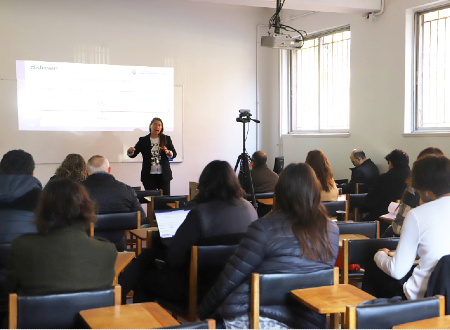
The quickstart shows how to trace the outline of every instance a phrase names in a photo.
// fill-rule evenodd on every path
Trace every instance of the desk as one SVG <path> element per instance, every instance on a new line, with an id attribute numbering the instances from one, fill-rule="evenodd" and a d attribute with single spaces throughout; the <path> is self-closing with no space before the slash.
<path id="1" fill-rule="evenodd" d="M 257 199 L 258 202 L 262 204 L 268 205 L 272 205 L 273 207 L 273 200 L 275 199 L 271 198 L 268 198 L 264 199 Z"/>
<path id="2" fill-rule="evenodd" d="M 390 257 L 394 257 L 396 250 L 390 250 L 388 253 L 388 254 Z M 420 257 L 416 255 L 416 258 L 414 262 L 414 265 L 418 265 L 419 263 L 419 261 Z"/>
<path id="3" fill-rule="evenodd" d="M 115 267 L 115 274 L 116 274 L 112 285 L 116 285 L 118 282 L 118 276 L 130 262 L 134 259 L 136 253 L 132 252 L 119 252 L 116 260 Z"/>
<path id="4" fill-rule="evenodd" d="M 316 312 L 323 314 L 330 314 L 331 324 L 329 325 L 333 328 L 337 328 L 339 324 L 340 314 L 346 312 L 346 305 L 357 305 L 362 302 L 377 298 L 361 290 L 354 286 L 347 284 L 336 285 L 319 287 L 303 289 L 293 290 L 291 294 L 295 299 Z"/>
<path id="5" fill-rule="evenodd" d="M 446 329 L 450 327 L 450 315 L 446 315 L 444 316 L 438 317 L 417 321 L 403 324 L 399 325 L 393 327 L 393 329 Z"/>
<path id="6" fill-rule="evenodd" d="M 152 231 L 158 231 L 158 227 L 148 227 L 150 228 L 145 228 L 130 230 L 131 235 L 136 237 L 137 241 L 137 255 L 141 255 L 140 254 L 142 250 L 142 240 L 146 240 L 146 246 L 147 248 L 151 246 L 151 235 L 149 238 L 149 233 L 150 231 L 150 236 Z"/>
<path id="7" fill-rule="evenodd" d="M 81 311 L 80 314 L 91 329 L 139 329 L 160 328 L 179 324 L 169 313 L 156 303 L 148 303 L 125 305 L 114 306 Z"/>
<path id="8" fill-rule="evenodd" d="M 340 235 L 339 236 L 339 247 L 341 248 L 343 244 L 343 240 L 345 239 L 350 240 L 354 240 L 369 239 L 369 238 L 363 235 L 357 234 L 342 234 Z"/>

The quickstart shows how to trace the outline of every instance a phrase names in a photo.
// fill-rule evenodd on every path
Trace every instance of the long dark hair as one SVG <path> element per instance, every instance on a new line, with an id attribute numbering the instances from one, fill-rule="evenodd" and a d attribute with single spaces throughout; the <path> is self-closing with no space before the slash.
<path id="1" fill-rule="evenodd" d="M 222 200 L 235 203 L 246 194 L 240 185 L 240 184 L 235 173 L 227 161 L 214 160 L 205 167 L 200 175 L 198 188 L 199 192 L 194 200 L 198 203 L 204 203 L 216 200 Z"/>
<path id="2" fill-rule="evenodd" d="M 164 133 L 163 135 L 164 129 L 164 125 L 162 119 L 158 117 L 154 117 L 151 122 L 149 126 L 149 131 L 151 134 L 151 125 L 152 125 L 154 121 L 160 121 L 161 123 L 161 132 L 159 133 L 160 141 L 160 147 L 164 147 L 166 144 L 166 137 Z"/>
<path id="3" fill-rule="evenodd" d="M 86 228 L 90 222 L 95 222 L 96 218 L 94 204 L 90 199 L 86 190 L 81 184 L 70 179 L 64 178 L 49 181 L 43 190 L 36 212 L 36 227 L 41 234 L 51 230 L 71 225 L 78 222 L 82 222 Z"/>
<path id="4" fill-rule="evenodd" d="M 330 187 L 333 187 L 334 182 L 331 167 L 325 155 L 322 151 L 316 149 L 309 152 L 306 159 L 305 163 L 311 166 L 315 173 L 321 185 L 323 191 L 328 192 L 330 191 Z"/>
<path id="5" fill-rule="evenodd" d="M 280 212 L 290 219 L 293 232 L 299 243 L 301 249 L 301 253 L 300 257 L 306 257 L 311 260 L 319 259 L 327 263 L 332 257 L 332 250 L 328 235 L 328 220 L 325 208 L 320 201 L 320 184 L 312 168 L 308 164 L 302 163 L 288 165 L 281 173 L 274 192 L 275 200 L 273 213 Z"/>

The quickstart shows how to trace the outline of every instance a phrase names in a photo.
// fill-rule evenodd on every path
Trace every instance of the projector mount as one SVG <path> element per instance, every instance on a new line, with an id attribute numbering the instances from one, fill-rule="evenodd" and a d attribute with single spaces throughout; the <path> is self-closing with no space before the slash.
<path id="1" fill-rule="evenodd" d="M 275 14 L 270 18 L 269 23 L 269 29 L 268 36 L 262 36 L 261 41 L 261 45 L 266 47 L 286 49 L 299 49 L 302 47 L 307 34 L 304 30 L 298 30 L 292 27 L 282 24 L 280 17 L 280 13 L 285 1 L 286 0 L 277 0 L 277 5 Z M 283 34 L 281 30 L 288 32 L 294 32 L 298 33 L 298 36 L 292 37 L 288 34 Z M 273 27 L 274 32 L 272 33 L 270 32 Z"/>

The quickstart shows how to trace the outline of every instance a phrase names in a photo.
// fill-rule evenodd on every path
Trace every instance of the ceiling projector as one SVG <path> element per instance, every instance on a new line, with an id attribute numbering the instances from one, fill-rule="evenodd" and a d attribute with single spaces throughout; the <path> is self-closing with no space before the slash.
<path id="1" fill-rule="evenodd" d="M 291 50 L 300 49 L 303 45 L 303 39 L 299 38 L 291 38 L 290 36 L 282 34 L 271 34 L 273 35 L 266 36 L 262 36 L 261 39 L 261 46 L 280 49 L 293 49 Z"/>

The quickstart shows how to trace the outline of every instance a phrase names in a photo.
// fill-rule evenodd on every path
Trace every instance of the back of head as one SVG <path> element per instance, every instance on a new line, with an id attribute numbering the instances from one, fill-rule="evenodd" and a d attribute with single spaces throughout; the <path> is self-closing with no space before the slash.
<path id="1" fill-rule="evenodd" d="M 320 184 L 312 168 L 308 164 L 301 163 L 288 165 L 281 173 L 274 192 L 275 200 L 274 212 L 279 212 L 287 216 L 291 221 L 293 231 L 299 242 L 302 253 L 301 257 L 305 256 L 312 260 L 317 259 L 324 260 L 326 263 L 332 256 L 331 245 L 328 238 L 328 222 L 325 209 L 320 201 Z"/>
<path id="2" fill-rule="evenodd" d="M 195 199 L 199 203 L 204 203 L 216 200 L 222 200 L 230 202 L 234 202 L 242 197 L 246 194 L 241 187 L 236 175 L 228 162 L 216 160 L 209 163 L 203 170 L 200 176 L 198 188 L 199 192 Z"/>
<path id="3" fill-rule="evenodd" d="M 32 155 L 20 149 L 18 150 L 12 150 L 3 155 L 3 157 L 0 163 L 0 174 L 7 174 L 28 175 L 32 175 L 35 168 L 35 164 Z"/>
<path id="4" fill-rule="evenodd" d="M 255 163 L 255 165 L 262 165 L 267 164 L 267 156 L 264 152 L 260 151 L 257 151 L 252 155 L 252 159 Z"/>
<path id="5" fill-rule="evenodd" d="M 418 159 L 414 162 L 412 172 L 412 185 L 415 189 L 425 191 L 432 191 L 436 197 L 441 196 L 450 192 L 450 160 L 446 157 L 442 155 L 428 155 Z"/>
<path id="6" fill-rule="evenodd" d="M 44 233 L 53 229 L 69 226 L 75 223 L 82 223 L 87 227 L 89 223 L 95 221 L 96 217 L 93 203 L 89 198 L 88 193 L 82 185 L 70 179 L 58 179 L 49 181 L 43 190 L 40 202 L 36 211 L 36 227 L 40 233 Z"/>
<path id="7" fill-rule="evenodd" d="M 395 149 L 385 156 L 385 158 L 388 162 L 390 161 L 393 167 L 396 168 L 400 168 L 407 167 L 409 164 L 409 157 L 407 153 L 399 149 Z"/>
<path id="8" fill-rule="evenodd" d="M 352 152 L 355 159 L 360 159 L 364 160 L 366 159 L 366 155 L 365 155 L 364 151 L 363 151 L 359 149 L 354 149 L 356 150 L 352 150 L 354 151 Z"/>
<path id="9" fill-rule="evenodd" d="M 84 159 L 81 155 L 77 154 L 69 154 L 60 165 L 55 172 L 56 175 L 61 178 L 68 178 L 72 179 L 76 181 L 81 181 L 86 179 L 86 172 L 87 168 L 86 163 Z"/>
<path id="10" fill-rule="evenodd" d="M 104 157 L 99 155 L 95 155 L 90 158 L 87 163 L 87 167 L 88 175 L 91 175 L 98 172 L 108 172 L 109 168 L 109 161 Z"/>
<path id="11" fill-rule="evenodd" d="M 444 155 L 443 151 L 440 148 L 436 147 L 429 147 L 424 149 L 419 153 L 419 154 L 417 158 L 418 159 L 425 156 L 430 155 Z"/>
<path id="12" fill-rule="evenodd" d="M 331 187 L 332 187 L 334 182 L 331 167 L 325 155 L 322 151 L 316 149 L 309 152 L 306 159 L 305 163 L 311 166 L 315 173 L 320 183 L 323 191 L 329 192 Z"/>

